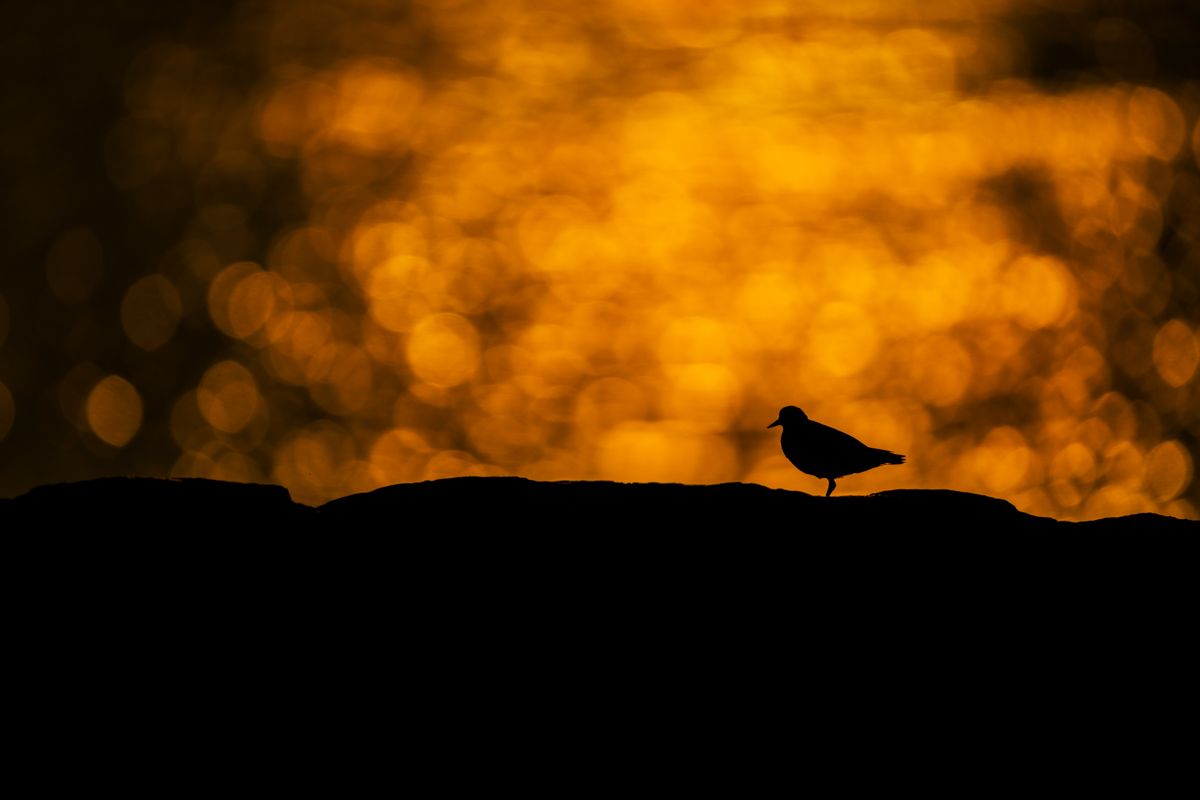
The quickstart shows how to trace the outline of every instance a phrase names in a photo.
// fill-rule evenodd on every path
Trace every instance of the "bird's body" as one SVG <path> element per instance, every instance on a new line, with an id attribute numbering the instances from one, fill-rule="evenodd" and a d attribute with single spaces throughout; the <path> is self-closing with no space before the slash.
<path id="1" fill-rule="evenodd" d="M 852 436 L 836 429 L 811 420 L 796 406 L 782 408 L 777 420 L 768 427 L 784 426 L 781 443 L 785 457 L 799 470 L 829 482 L 826 497 L 833 493 L 837 478 L 866 471 L 882 465 L 904 463 L 905 456 L 885 450 L 869 447 Z"/>

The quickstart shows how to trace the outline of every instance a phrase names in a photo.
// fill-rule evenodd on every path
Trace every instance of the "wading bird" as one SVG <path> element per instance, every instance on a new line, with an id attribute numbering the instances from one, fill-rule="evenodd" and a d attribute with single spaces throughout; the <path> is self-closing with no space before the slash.
<path id="1" fill-rule="evenodd" d="M 784 455 L 800 471 L 828 481 L 827 497 L 831 495 L 836 486 L 836 478 L 863 472 L 882 465 L 904 463 L 905 456 L 885 450 L 869 447 L 848 434 L 809 419 L 803 410 L 794 406 L 781 408 L 777 420 L 767 427 L 783 426 L 781 444 Z"/>

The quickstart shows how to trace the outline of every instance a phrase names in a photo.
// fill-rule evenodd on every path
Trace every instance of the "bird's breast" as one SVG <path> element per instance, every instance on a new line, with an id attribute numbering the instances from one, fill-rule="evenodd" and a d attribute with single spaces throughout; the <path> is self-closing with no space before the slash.
<path id="1" fill-rule="evenodd" d="M 798 469 L 808 474 L 820 477 L 826 472 L 828 458 L 811 445 L 803 435 L 790 434 L 785 430 L 781 443 L 785 457 Z"/>

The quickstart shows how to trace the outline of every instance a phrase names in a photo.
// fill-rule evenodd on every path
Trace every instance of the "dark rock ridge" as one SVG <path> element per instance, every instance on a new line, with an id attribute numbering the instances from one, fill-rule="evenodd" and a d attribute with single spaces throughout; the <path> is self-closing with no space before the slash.
<path id="1" fill-rule="evenodd" d="M 877 680 L 879 671 L 943 680 L 1027 647 L 1038 654 L 1012 663 L 1011 675 L 1031 675 L 1088 632 L 1106 658 L 1115 625 L 1152 644 L 1112 645 L 1116 659 L 1186 663 L 1147 654 L 1188 639 L 1198 538 L 1155 534 L 1200 533 L 1200 523 L 1149 515 L 1073 524 L 1025 515 L 1003 500 L 958 492 L 911 490 L 829 498 L 744 484 L 701 486 L 591 482 L 544 483 L 516 478 L 461 478 L 392 486 L 312 507 L 294 503 L 284 488 L 190 479 L 109 478 L 37 489 L 0 505 L 0 553 L 15 617 L 51 647 L 67 642 L 72 651 L 55 662 L 72 671 L 114 652 L 140 652 L 153 668 L 129 673 L 138 677 L 212 653 L 224 654 L 192 682 L 201 687 L 214 675 L 241 676 L 248 654 L 286 652 L 290 656 L 255 691 L 303 663 L 323 665 L 309 682 L 286 693 L 288 703 L 341 667 L 357 679 L 365 665 L 386 665 L 390 675 L 423 661 L 461 687 L 507 663 L 541 679 L 559 666 L 528 672 L 529 654 L 548 665 L 591 662 L 609 647 L 630 665 L 648 664 L 647 655 L 690 638 L 695 660 L 759 675 L 765 668 L 802 673 L 815 663 L 859 687 Z M 1008 673 L 987 685 L 1007 686 Z M 955 696 L 978 690 L 963 684 Z"/>
<path id="2" fill-rule="evenodd" d="M 96 529 L 173 531 L 202 528 L 218 534 L 244 529 L 273 534 L 304 531 L 432 534 L 573 533 L 595 532 L 598 525 L 613 535 L 771 536 L 808 534 L 897 535 L 930 532 L 978 533 L 1007 531 L 1070 532 L 1200 532 L 1200 523 L 1150 514 L 1075 523 L 1063 522 L 1022 513 L 1005 500 L 951 490 L 894 490 L 872 495 L 823 497 L 741 483 L 702 486 L 592 481 L 542 482 L 512 477 L 482 478 L 469 477 L 396 485 L 335 500 L 316 508 L 294 503 L 284 487 L 195 479 L 109 478 L 39 487 L 13 500 L 0 500 L 0 519 L 10 531 L 26 525 L 59 525 L 68 521 Z"/>

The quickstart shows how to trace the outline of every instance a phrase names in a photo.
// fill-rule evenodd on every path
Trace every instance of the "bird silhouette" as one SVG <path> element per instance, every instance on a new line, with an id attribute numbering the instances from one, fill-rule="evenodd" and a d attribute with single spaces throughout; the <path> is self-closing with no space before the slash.
<path id="1" fill-rule="evenodd" d="M 800 471 L 828 481 L 827 498 L 835 490 L 837 478 L 866 471 L 882 465 L 904 463 L 905 456 L 885 450 L 869 447 L 850 435 L 829 426 L 810 420 L 803 410 L 795 406 L 781 408 L 778 418 L 767 427 L 783 426 L 781 444 L 784 455 Z"/>

